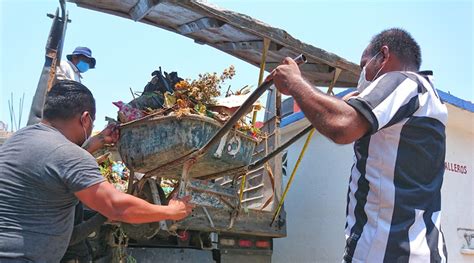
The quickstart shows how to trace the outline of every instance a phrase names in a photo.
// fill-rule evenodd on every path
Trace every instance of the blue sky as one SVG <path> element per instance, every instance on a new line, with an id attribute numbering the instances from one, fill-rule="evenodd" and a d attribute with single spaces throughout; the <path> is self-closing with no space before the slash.
<path id="1" fill-rule="evenodd" d="M 210 1 L 222 7 L 249 15 L 271 25 L 285 30 L 298 39 L 338 55 L 357 64 L 362 52 L 373 35 L 386 28 L 401 27 L 409 31 L 421 46 L 423 58 L 422 69 L 432 69 L 435 74 L 435 86 L 465 100 L 474 101 L 473 76 L 473 19 L 473 5 L 471 1 L 292 1 L 254 0 L 250 1 Z M 195 44 L 191 39 L 154 27 L 122 18 L 80 8 L 70 2 L 67 5 L 72 22 L 68 26 L 63 54 L 69 54 L 78 45 L 90 47 L 97 60 L 97 68 L 84 74 L 83 83 L 91 89 L 96 99 L 98 109 L 96 127 L 104 127 L 104 116 L 116 117 L 116 108 L 110 102 L 120 100 L 131 101 L 129 88 L 140 92 L 150 79 L 150 73 L 160 66 L 166 71 L 177 71 L 182 78 L 194 78 L 202 72 L 220 72 L 231 64 L 235 65 L 237 73 L 235 79 L 228 83 L 237 88 L 250 84 L 255 86 L 258 79 L 258 68 L 241 61 L 208 46 Z M 0 58 L 0 121 L 10 123 L 8 101 L 12 92 L 17 116 L 19 99 L 25 92 L 25 97 L 22 126 L 24 126 L 44 61 L 44 48 L 52 20 L 46 17 L 46 13 L 53 13 L 58 5 L 58 0 L 0 0 Z"/>

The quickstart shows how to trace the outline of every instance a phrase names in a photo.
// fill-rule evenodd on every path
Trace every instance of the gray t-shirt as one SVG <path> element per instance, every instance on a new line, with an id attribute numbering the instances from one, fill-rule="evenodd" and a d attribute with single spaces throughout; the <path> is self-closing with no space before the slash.
<path id="1" fill-rule="evenodd" d="M 74 206 L 79 202 L 74 193 L 104 181 L 94 157 L 83 149 L 71 142 L 56 129 L 41 123 L 21 129 L 10 137 L 0 148 L 0 261 L 6 261 L 9 257 L 20 261 L 47 262 L 58 262 L 66 251 L 73 228 Z"/>

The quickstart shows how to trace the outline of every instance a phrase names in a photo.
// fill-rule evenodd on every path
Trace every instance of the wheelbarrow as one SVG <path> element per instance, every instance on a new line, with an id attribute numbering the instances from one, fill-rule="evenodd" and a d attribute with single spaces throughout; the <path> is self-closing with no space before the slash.
<path id="1" fill-rule="evenodd" d="M 251 163 L 252 158 L 257 141 L 251 137 L 233 129 L 234 125 L 246 114 L 256 100 L 274 83 L 270 80 L 263 82 L 246 100 L 224 125 L 208 117 L 192 115 L 184 116 L 164 116 L 148 118 L 121 126 L 121 135 L 118 145 L 118 149 L 124 162 L 131 171 L 130 181 L 134 179 L 133 172 L 139 172 L 145 174 L 140 181 L 142 187 L 145 182 L 150 182 L 149 178 L 174 178 L 180 180 L 178 196 L 192 195 L 191 202 L 205 208 L 207 206 L 228 209 L 231 213 L 230 229 L 240 210 L 240 202 L 237 187 L 225 188 L 205 180 L 229 175 L 235 181 L 250 170 L 257 168 L 272 158 L 310 130 L 309 128 L 304 130 L 288 142 L 282 145 L 261 159 Z M 306 62 L 305 56 L 301 55 L 294 59 L 298 65 Z M 153 203 L 161 204 L 164 200 L 158 200 L 160 196 L 154 195 Z"/>
<path id="2" fill-rule="evenodd" d="M 188 156 L 205 145 L 222 126 L 219 122 L 209 117 L 197 115 L 186 115 L 184 116 L 160 116 L 141 121 L 122 127 L 120 141 L 118 145 L 118 149 L 125 164 L 136 172 L 143 173 L 148 177 L 153 176 L 178 179 L 182 176 L 182 170 L 180 166 L 179 157 Z M 237 130 L 231 130 L 209 147 L 195 162 L 189 175 L 190 178 L 199 178 L 215 176 L 226 171 L 249 165 L 257 140 Z"/>

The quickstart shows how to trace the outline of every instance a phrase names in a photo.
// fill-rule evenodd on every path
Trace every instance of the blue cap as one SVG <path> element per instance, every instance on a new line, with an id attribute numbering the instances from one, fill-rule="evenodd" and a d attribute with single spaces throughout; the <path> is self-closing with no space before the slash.
<path id="1" fill-rule="evenodd" d="M 88 58 L 89 58 L 90 69 L 95 68 L 96 62 L 95 58 L 92 57 L 92 53 L 90 49 L 86 47 L 76 47 L 72 54 L 70 54 L 66 56 L 69 61 L 73 60 L 72 59 L 72 56 L 78 55 L 82 55 Z"/>

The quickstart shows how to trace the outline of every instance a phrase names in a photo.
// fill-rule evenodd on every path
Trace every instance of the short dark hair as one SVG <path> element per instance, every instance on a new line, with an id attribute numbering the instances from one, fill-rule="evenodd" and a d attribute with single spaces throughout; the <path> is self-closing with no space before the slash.
<path id="1" fill-rule="evenodd" d="M 406 31 L 402 29 L 398 28 L 392 28 L 383 31 L 373 37 L 370 43 L 368 50 L 369 55 L 374 56 L 379 52 L 384 45 L 388 46 L 389 50 L 395 54 L 403 63 L 416 67 L 417 71 L 420 68 L 422 60 L 421 55 L 421 51 L 420 47 L 411 35 Z"/>
<path id="2" fill-rule="evenodd" d="M 65 120 L 70 119 L 87 110 L 91 115 L 94 119 L 96 110 L 95 105 L 95 100 L 92 94 L 88 88 L 82 84 L 78 82 L 70 80 L 58 80 L 47 94 L 43 111 L 43 118 L 49 120 Z"/>

